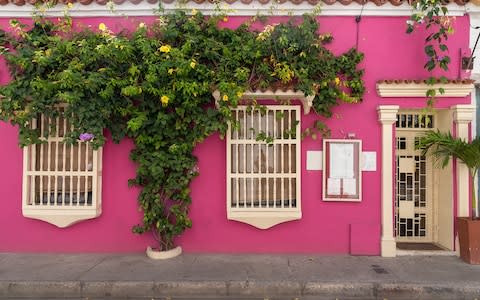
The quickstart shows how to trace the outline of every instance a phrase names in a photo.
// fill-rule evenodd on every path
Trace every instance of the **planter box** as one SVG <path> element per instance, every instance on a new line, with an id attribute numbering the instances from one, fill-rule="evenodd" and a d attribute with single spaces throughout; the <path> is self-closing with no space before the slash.
<path id="1" fill-rule="evenodd" d="M 460 247 L 460 255 L 461 259 L 468 263 L 473 264 L 480 264 L 480 220 L 472 220 L 472 218 L 466 217 L 457 217 L 457 227 L 459 239 Z"/>
<path id="2" fill-rule="evenodd" d="M 146 253 L 149 258 L 157 260 L 169 259 L 178 256 L 182 253 L 182 249 L 179 245 L 177 247 L 170 250 L 164 251 L 159 251 L 150 247 L 147 247 Z"/>

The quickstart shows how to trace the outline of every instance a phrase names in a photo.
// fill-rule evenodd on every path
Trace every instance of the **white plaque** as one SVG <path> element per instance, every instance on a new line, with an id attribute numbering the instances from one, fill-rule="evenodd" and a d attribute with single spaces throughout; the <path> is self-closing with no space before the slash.
<path id="1" fill-rule="evenodd" d="M 306 168 L 308 170 L 322 170 L 322 166 L 323 164 L 322 159 L 323 161 L 322 151 L 307 151 L 307 155 Z"/>
<path id="2" fill-rule="evenodd" d="M 362 171 L 375 171 L 377 170 L 376 163 L 376 152 L 363 152 L 362 155 Z"/>

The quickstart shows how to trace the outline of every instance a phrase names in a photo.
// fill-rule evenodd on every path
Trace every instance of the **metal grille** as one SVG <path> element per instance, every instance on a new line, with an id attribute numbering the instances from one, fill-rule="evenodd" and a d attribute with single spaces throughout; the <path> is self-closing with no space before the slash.
<path id="1" fill-rule="evenodd" d="M 300 128 L 298 124 L 300 119 L 300 108 L 296 106 L 267 106 L 267 110 L 251 109 L 243 106 L 233 110 L 233 115 L 239 126 L 239 130 L 230 130 L 227 139 L 227 155 L 228 159 L 227 174 L 229 184 L 228 189 L 228 202 L 230 210 L 253 211 L 280 210 L 298 210 L 300 206 L 300 193 L 299 189 L 300 177 L 299 169 L 300 165 Z M 263 141 L 256 141 L 259 136 L 274 138 L 268 144 Z"/>
<path id="2" fill-rule="evenodd" d="M 415 214 L 413 218 L 400 218 L 398 224 L 397 232 L 397 236 L 406 237 L 424 237 L 427 235 L 426 226 L 426 214 L 422 213 L 423 214 Z"/>
<path id="3" fill-rule="evenodd" d="M 58 210 L 75 208 L 96 207 L 100 203 L 98 198 L 100 182 L 98 180 L 100 159 L 98 150 L 93 150 L 89 142 L 79 142 L 73 145 L 67 145 L 63 140 L 65 136 L 72 128 L 64 112 L 63 108 L 59 108 L 60 116 L 53 118 L 47 118 L 42 115 L 32 121 L 32 128 L 38 130 L 45 143 L 36 145 L 31 145 L 24 148 L 23 201 L 24 207 L 40 209 L 53 209 Z"/>
<path id="4" fill-rule="evenodd" d="M 415 132 L 397 132 L 396 180 L 396 203 L 395 207 L 396 231 L 397 240 L 402 241 L 428 241 L 431 237 L 431 201 L 427 192 L 428 187 L 427 178 L 428 180 L 427 158 L 419 154 L 419 151 L 414 149 L 415 140 L 417 139 Z"/>
<path id="5" fill-rule="evenodd" d="M 427 128 L 429 129 L 434 128 L 434 116 L 430 114 L 412 113 L 405 113 L 403 114 L 397 114 L 396 128 L 407 129 L 418 129 Z"/>
<path id="6" fill-rule="evenodd" d="M 400 150 L 406 150 L 406 138 L 404 137 L 397 137 L 397 149 Z"/>

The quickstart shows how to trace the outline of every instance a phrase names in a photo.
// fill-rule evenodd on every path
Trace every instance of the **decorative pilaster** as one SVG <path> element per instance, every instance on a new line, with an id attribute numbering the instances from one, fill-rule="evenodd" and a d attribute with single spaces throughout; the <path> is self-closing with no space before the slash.
<path id="1" fill-rule="evenodd" d="M 396 242 L 393 233 L 394 229 L 393 218 L 393 138 L 393 123 L 396 122 L 397 114 L 400 106 L 390 105 L 382 105 L 377 108 L 380 123 L 382 124 L 382 144 L 381 181 L 381 210 L 382 226 L 381 249 L 381 256 L 386 257 L 396 257 Z"/>
<path id="2" fill-rule="evenodd" d="M 469 205 L 469 184 L 470 182 L 468 168 L 462 163 L 457 163 L 456 181 L 457 183 L 457 216 L 461 217 L 465 217 L 469 216 L 470 212 Z M 456 105 L 451 108 L 453 115 L 453 119 L 456 124 L 456 136 L 465 140 L 469 140 L 469 123 L 473 120 L 474 116 L 475 108 L 473 105 Z"/>

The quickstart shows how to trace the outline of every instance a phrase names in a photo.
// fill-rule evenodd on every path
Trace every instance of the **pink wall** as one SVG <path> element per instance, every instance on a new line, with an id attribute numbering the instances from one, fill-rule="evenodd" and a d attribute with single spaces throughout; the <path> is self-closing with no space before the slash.
<path id="1" fill-rule="evenodd" d="M 426 58 L 423 51 L 423 35 L 419 32 L 409 35 L 405 34 L 407 17 L 363 17 L 359 25 L 359 50 L 365 53 L 365 59 L 361 66 L 365 69 L 365 81 L 367 89 L 363 103 L 356 105 L 342 105 L 334 109 L 335 117 L 327 122 L 332 131 L 332 138 L 344 138 L 347 133 L 353 133 L 363 141 L 363 150 L 377 152 L 377 172 L 363 172 L 363 200 L 359 203 L 322 202 L 321 197 L 322 171 L 305 171 L 306 150 L 322 150 L 321 140 L 312 140 L 308 138 L 302 142 L 302 219 L 278 225 L 268 230 L 260 230 L 248 225 L 226 219 L 225 142 L 217 136 L 210 137 L 196 149 L 201 175 L 192 182 L 192 202 L 190 215 L 193 221 L 193 227 L 185 232 L 178 240 L 186 252 L 232 253 L 237 252 L 261 253 L 265 252 L 288 253 L 370 254 L 377 256 L 380 252 L 380 218 L 381 144 L 380 127 L 376 109 L 378 105 L 395 104 L 404 107 L 424 107 L 426 101 L 422 98 L 405 100 L 393 98 L 382 99 L 377 96 L 375 84 L 380 79 L 421 79 L 429 76 L 422 67 Z M 0 215 L 0 252 L 135 252 L 142 251 L 153 242 L 150 235 L 137 236 L 131 233 L 131 227 L 142 220 L 135 201 L 138 191 L 127 187 L 127 179 L 134 177 L 135 167 L 127 158 L 133 143 L 127 140 L 118 145 L 109 142 L 104 146 L 103 199 L 102 215 L 98 219 L 81 222 L 65 229 L 59 229 L 45 222 L 23 218 L 21 211 L 21 182 L 22 152 L 17 145 L 17 129 L 0 122 L 0 200 L 2 204 Z M 338 53 L 355 46 L 357 25 L 353 17 L 320 17 L 320 32 L 332 32 L 335 39 L 329 48 Z M 449 78 L 456 78 L 458 73 L 459 49 L 468 45 L 469 23 L 468 17 L 458 17 L 456 21 L 456 34 L 449 39 L 452 62 Z M 95 27 L 101 21 L 114 31 L 137 24 L 141 20 L 132 18 L 120 24 L 115 18 L 91 18 L 82 21 Z M 469 103 L 469 98 L 439 100 L 438 107 L 447 107 L 453 104 Z M 0 60 L 0 84 L 8 81 L 7 69 Z M 302 127 L 306 128 L 317 118 L 314 114 L 302 117 Z M 244 18 L 230 16 L 227 26 L 237 26 Z M 8 19 L 0 19 L 0 27 L 8 27 Z M 148 23 L 152 18 L 143 19 Z"/>

